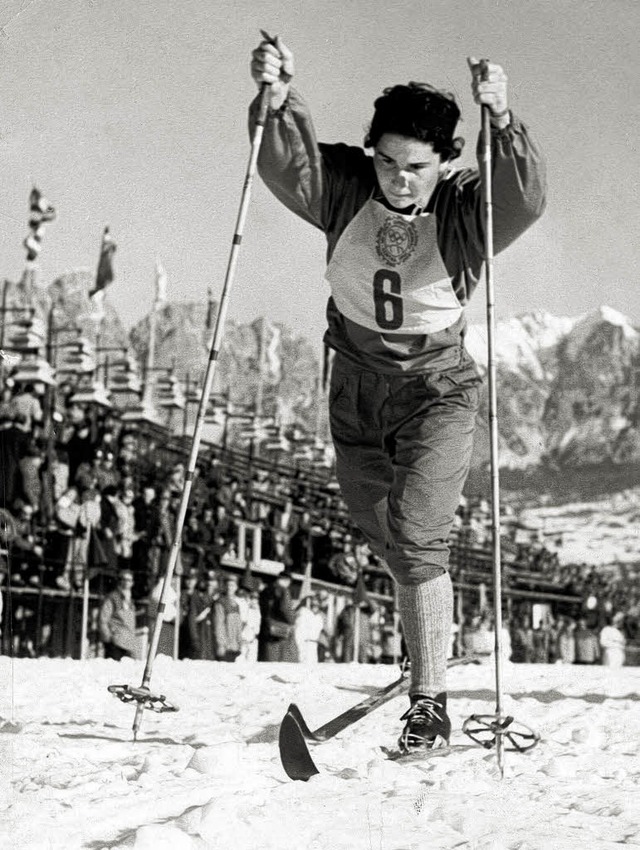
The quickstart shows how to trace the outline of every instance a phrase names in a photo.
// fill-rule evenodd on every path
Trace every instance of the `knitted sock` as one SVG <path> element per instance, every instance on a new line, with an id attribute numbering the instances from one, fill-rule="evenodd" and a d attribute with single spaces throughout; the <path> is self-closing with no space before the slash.
<path id="1" fill-rule="evenodd" d="M 453 618 L 453 590 L 449 573 L 445 572 L 436 578 L 419 585 L 397 585 L 397 594 L 398 606 L 403 628 L 404 637 L 411 664 L 411 675 L 410 694 L 420 694 L 433 697 L 446 690 L 447 656 Z"/>

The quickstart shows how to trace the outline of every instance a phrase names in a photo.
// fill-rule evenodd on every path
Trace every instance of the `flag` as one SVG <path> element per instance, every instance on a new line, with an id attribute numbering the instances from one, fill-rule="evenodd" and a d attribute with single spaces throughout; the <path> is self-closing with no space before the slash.
<path id="1" fill-rule="evenodd" d="M 268 330 L 271 338 L 265 341 L 265 361 L 267 368 L 267 376 L 272 382 L 277 383 L 282 379 L 282 362 L 280 357 L 281 341 L 281 329 L 274 325 L 269 325 Z"/>
<path id="2" fill-rule="evenodd" d="M 36 187 L 33 187 L 29 199 L 29 225 L 30 231 L 23 244 L 27 251 L 27 261 L 34 262 L 37 258 L 41 249 L 41 242 L 46 224 L 52 221 L 56 218 L 56 212 L 54 208 L 41 193 Z"/>
<path id="3" fill-rule="evenodd" d="M 105 227 L 102 242 L 94 289 L 93 287 L 88 296 L 93 299 L 97 295 L 102 292 L 108 284 L 114 280 L 113 262 L 112 258 L 117 246 L 109 234 L 109 227 Z"/>
<path id="4" fill-rule="evenodd" d="M 167 301 L 167 277 L 166 272 L 160 261 L 161 260 L 156 260 L 156 284 L 155 305 L 159 306 Z"/>

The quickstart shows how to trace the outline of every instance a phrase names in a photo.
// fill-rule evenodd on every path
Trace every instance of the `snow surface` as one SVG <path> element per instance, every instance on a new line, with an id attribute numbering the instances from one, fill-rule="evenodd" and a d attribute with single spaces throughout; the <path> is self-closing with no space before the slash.
<path id="1" fill-rule="evenodd" d="M 407 697 L 399 697 L 311 753 L 322 772 L 307 783 L 289 781 L 281 768 L 276 741 L 279 722 L 290 700 L 298 704 L 313 729 L 397 676 L 393 667 L 362 665 L 229 664 L 156 659 L 151 689 L 179 705 L 179 713 L 145 714 L 137 742 L 132 741 L 133 708 L 107 693 L 108 684 L 141 684 L 142 663 L 130 661 L 0 658 L 0 716 L 23 727 L 0 726 L 0 847 L 4 850 L 134 848 L 138 850 L 252 849 L 269 850 L 421 850 L 425 848 L 466 848 L 476 850 L 604 850 L 640 844 L 640 667 L 613 671 L 602 668 L 506 664 L 504 710 L 541 732 L 542 742 L 527 754 L 505 753 L 505 778 L 500 780 L 495 754 L 478 747 L 457 749 L 423 762 L 400 764 L 384 759 L 383 747 L 394 747 Z M 492 666 L 459 667 L 449 672 L 450 711 L 454 725 L 453 744 L 469 744 L 459 729 L 469 713 L 494 713 Z"/>

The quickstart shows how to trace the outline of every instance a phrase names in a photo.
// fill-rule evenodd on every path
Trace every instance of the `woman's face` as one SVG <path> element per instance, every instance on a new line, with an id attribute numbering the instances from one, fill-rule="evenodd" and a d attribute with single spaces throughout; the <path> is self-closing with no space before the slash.
<path id="1" fill-rule="evenodd" d="M 444 166 L 439 154 L 434 153 L 432 144 L 408 137 L 385 132 L 380 138 L 375 148 L 373 160 L 376 173 L 381 190 L 388 203 L 396 209 L 401 210 L 414 206 L 425 208 Z"/>

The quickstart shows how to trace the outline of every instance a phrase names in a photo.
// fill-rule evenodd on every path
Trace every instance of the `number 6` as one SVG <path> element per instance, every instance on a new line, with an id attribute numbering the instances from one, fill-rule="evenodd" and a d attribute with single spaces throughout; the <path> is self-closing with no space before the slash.
<path id="1" fill-rule="evenodd" d="M 400 295 L 401 289 L 401 277 L 396 271 L 381 269 L 374 274 L 373 286 L 375 310 L 375 318 L 378 325 L 385 330 L 397 330 L 403 325 L 403 302 Z M 385 282 L 389 283 L 389 290 L 385 291 Z"/>

